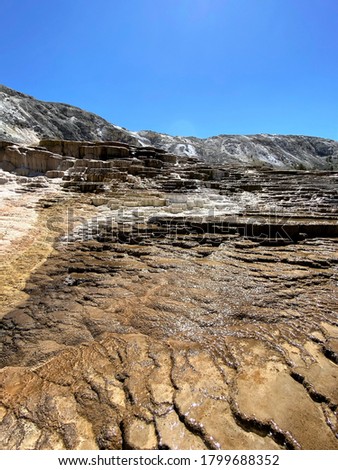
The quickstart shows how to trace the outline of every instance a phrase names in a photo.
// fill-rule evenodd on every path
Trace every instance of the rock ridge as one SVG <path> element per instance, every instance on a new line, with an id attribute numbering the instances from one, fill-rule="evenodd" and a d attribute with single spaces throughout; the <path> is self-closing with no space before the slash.
<path id="1" fill-rule="evenodd" d="M 151 146 L 163 149 L 171 153 L 183 156 L 194 157 L 210 163 L 224 163 L 254 166 L 265 165 L 278 168 L 312 169 L 316 168 L 333 170 L 338 168 L 338 143 L 333 140 L 307 136 L 277 135 L 260 134 L 256 135 L 222 135 L 204 138 L 172 136 L 154 131 L 144 131 L 134 132 L 113 124 L 94 114 L 68 104 L 47 102 L 38 100 L 30 96 L 0 85 L 0 139 L 22 144 L 35 144 L 43 138 L 66 140 L 93 141 L 119 141 L 138 146 Z"/>

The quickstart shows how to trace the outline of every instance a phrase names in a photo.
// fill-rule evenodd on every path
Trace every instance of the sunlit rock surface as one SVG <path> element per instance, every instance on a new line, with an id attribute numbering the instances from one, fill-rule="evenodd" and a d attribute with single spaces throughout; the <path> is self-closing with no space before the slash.
<path id="1" fill-rule="evenodd" d="M 280 171 L 264 168 L 202 163 L 194 157 L 184 158 L 150 147 L 129 146 L 113 142 L 65 142 L 47 139 L 33 146 L 3 144 L 0 151 L 1 236 L 1 348 L 0 446 L 7 449 L 338 449 L 337 395 L 338 387 L 338 275 L 337 174 L 333 171 Z"/>
<path id="2" fill-rule="evenodd" d="M 273 168 L 288 169 L 317 169 L 338 170 L 338 143 L 333 140 L 308 136 L 259 134 L 255 135 L 219 135 L 205 138 L 174 136 L 152 131 L 143 131 L 135 132 L 110 123 L 99 116 L 68 104 L 42 101 L 35 98 L 0 84 L 0 140 L 9 141 L 21 144 L 36 144 L 42 139 L 55 139 L 71 141 L 110 141 L 114 140 L 136 146 L 155 146 L 177 155 L 197 158 L 202 161 L 210 163 L 252 165 L 265 165 Z"/>

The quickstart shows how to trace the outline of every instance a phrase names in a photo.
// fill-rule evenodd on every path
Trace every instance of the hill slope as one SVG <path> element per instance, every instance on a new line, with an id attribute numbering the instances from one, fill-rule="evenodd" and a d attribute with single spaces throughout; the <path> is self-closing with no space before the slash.
<path id="1" fill-rule="evenodd" d="M 55 138 L 66 140 L 90 141 L 95 140 L 105 141 L 114 140 L 138 145 L 140 140 L 121 128 L 113 125 L 97 115 L 67 104 L 40 101 L 30 96 L 0 85 L 0 139 L 21 143 L 36 143 L 42 138 Z"/>
<path id="2" fill-rule="evenodd" d="M 54 138 L 70 140 L 100 141 L 115 140 L 136 145 L 152 145 L 179 155 L 194 156 L 209 162 L 257 165 L 266 164 L 270 166 L 282 168 L 311 168 L 332 169 L 338 167 L 338 142 L 317 137 L 270 135 L 263 134 L 246 136 L 242 135 L 220 135 L 204 139 L 193 137 L 176 137 L 151 131 L 133 132 L 110 123 L 97 115 L 67 104 L 46 102 L 38 100 L 30 96 L 0 85 L 0 140 L 8 140 L 19 143 L 36 143 L 42 138 Z"/>
<path id="3" fill-rule="evenodd" d="M 274 167 L 297 168 L 329 168 L 336 167 L 338 162 L 338 142 L 332 140 L 315 137 L 287 135 L 269 135 L 265 134 L 253 135 L 222 135 L 201 139 L 194 137 L 174 137 L 147 131 L 143 131 L 138 134 L 148 139 L 154 145 L 176 154 L 184 154 L 198 157 L 209 162 L 221 162 L 250 164 L 268 164 Z"/>

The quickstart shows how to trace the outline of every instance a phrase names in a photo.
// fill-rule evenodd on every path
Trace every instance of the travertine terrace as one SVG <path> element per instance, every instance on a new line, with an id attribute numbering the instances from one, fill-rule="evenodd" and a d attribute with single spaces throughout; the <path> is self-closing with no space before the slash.
<path id="1" fill-rule="evenodd" d="M 338 276 L 337 172 L 326 170 L 277 170 L 270 167 L 208 164 L 193 157 L 178 156 L 156 148 L 111 142 L 81 142 L 46 139 L 31 147 L 4 141 L 0 147 L 1 175 L 1 324 L 2 346 L 1 354 L 0 439 L 2 449 L 338 449 L 337 405 L 338 401 Z"/>

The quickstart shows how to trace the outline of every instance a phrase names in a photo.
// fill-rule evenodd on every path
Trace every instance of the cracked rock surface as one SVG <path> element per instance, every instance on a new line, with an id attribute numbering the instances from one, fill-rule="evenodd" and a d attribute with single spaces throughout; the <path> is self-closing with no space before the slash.
<path id="1" fill-rule="evenodd" d="M 199 178 L 184 179 L 185 165 L 176 170 L 180 177 L 145 172 L 142 179 L 111 179 L 111 185 L 99 193 L 78 190 L 82 183 L 76 176 L 67 188 L 58 180 L 15 177 L 4 171 L 6 194 L 2 200 L 7 230 L 2 239 L 4 250 L 0 304 L 1 308 L 0 401 L 0 448 L 10 449 L 338 449 L 338 271 L 338 239 L 336 233 L 336 174 L 289 174 L 225 169 L 215 187 L 204 185 Z M 288 215 L 287 224 L 252 221 L 274 207 L 278 217 Z M 217 170 L 197 166 L 188 170 L 206 174 Z M 18 224 L 18 207 L 24 207 L 25 225 Z M 194 181 L 195 189 L 175 181 Z"/>

